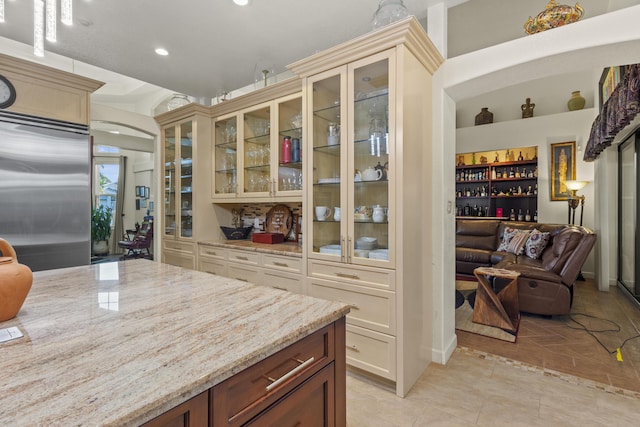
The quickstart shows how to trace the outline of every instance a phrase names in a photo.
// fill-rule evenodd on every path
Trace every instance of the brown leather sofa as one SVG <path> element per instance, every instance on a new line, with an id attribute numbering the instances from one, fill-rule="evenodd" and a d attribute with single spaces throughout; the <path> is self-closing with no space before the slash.
<path id="1" fill-rule="evenodd" d="M 570 313 L 573 297 L 573 286 L 589 253 L 595 244 L 596 236 L 589 228 L 570 225 L 506 221 L 486 219 L 485 220 L 457 219 L 456 224 L 456 273 L 459 279 L 474 278 L 473 271 L 476 267 L 489 266 L 503 268 L 519 272 L 518 287 L 519 311 L 544 315 L 564 315 Z M 542 232 L 549 232 L 549 241 L 538 259 L 497 250 L 502 239 L 505 227 L 530 230 L 536 229 Z M 498 290 L 501 286 L 500 279 L 494 279 L 494 285 Z"/>

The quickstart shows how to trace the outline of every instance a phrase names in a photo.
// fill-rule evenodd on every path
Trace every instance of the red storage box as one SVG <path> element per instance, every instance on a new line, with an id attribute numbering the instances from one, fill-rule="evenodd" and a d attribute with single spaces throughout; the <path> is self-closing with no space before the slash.
<path id="1" fill-rule="evenodd" d="M 272 244 L 284 242 L 284 235 L 280 233 L 254 233 L 252 236 L 252 242 Z"/>

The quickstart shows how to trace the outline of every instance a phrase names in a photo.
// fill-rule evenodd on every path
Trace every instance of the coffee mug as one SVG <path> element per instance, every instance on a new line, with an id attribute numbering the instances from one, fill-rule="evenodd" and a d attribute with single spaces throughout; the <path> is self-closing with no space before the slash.
<path id="1" fill-rule="evenodd" d="M 341 217 L 341 212 L 340 207 L 334 207 L 334 213 L 333 217 L 334 221 L 340 221 Z"/>
<path id="2" fill-rule="evenodd" d="M 317 220 L 320 221 L 325 221 L 331 214 L 331 210 L 329 207 L 323 206 L 316 206 L 315 211 Z"/>

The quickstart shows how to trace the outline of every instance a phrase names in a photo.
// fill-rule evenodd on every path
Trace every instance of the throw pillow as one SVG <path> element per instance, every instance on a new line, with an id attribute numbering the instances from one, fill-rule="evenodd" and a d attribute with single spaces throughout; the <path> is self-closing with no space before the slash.
<path id="1" fill-rule="evenodd" d="M 514 254 L 519 255 L 523 254 L 525 249 L 525 245 L 529 238 L 530 230 L 516 230 L 516 232 L 513 236 L 508 245 L 506 251 Z"/>
<path id="2" fill-rule="evenodd" d="M 525 254 L 529 257 L 533 259 L 537 259 L 541 256 L 549 241 L 550 236 L 550 232 L 542 232 L 536 229 L 534 229 L 531 233 L 525 245 Z"/>
<path id="3" fill-rule="evenodd" d="M 514 228 L 510 227 L 505 227 L 500 245 L 498 247 L 497 251 L 506 251 L 509 244 L 511 240 L 518 230 Z"/>

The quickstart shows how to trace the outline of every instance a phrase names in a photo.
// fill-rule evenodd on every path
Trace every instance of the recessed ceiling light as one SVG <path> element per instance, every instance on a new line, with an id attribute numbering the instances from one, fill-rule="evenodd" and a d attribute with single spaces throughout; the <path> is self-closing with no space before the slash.
<path id="1" fill-rule="evenodd" d="M 155 53 L 162 56 L 166 56 L 170 53 L 165 49 L 163 48 L 157 48 L 156 50 L 155 48 Z"/>
<path id="2" fill-rule="evenodd" d="M 235 4 L 241 6 L 245 6 L 249 4 L 249 0 L 233 0 Z"/>

